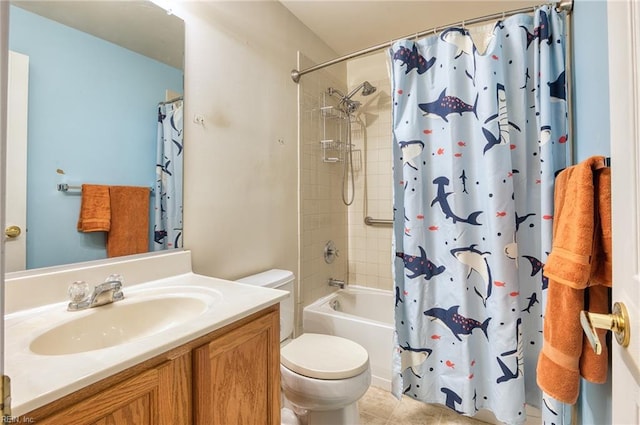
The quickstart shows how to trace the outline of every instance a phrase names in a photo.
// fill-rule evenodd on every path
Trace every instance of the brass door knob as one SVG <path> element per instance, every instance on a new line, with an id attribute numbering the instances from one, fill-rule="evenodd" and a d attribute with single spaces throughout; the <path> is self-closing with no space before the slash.
<path id="1" fill-rule="evenodd" d="M 613 331 L 617 342 L 624 347 L 628 347 L 630 340 L 630 321 L 626 307 L 623 303 L 617 302 L 614 304 L 612 314 L 604 314 L 592 313 L 584 310 L 580 312 L 580 320 L 583 330 L 591 345 L 595 353 L 599 355 L 602 351 L 602 344 L 595 329 L 604 329 Z"/>
<path id="2" fill-rule="evenodd" d="M 21 234 L 21 230 L 20 226 L 12 225 L 5 228 L 5 236 L 8 238 L 16 238 Z"/>

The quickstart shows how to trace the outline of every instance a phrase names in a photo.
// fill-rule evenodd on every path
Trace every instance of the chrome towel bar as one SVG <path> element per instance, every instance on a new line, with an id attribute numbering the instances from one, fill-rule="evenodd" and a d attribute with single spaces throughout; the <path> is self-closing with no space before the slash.
<path id="1" fill-rule="evenodd" d="M 57 190 L 61 192 L 78 191 L 82 190 L 82 186 L 78 185 L 60 184 L 61 183 L 57 184 Z M 150 195 L 155 193 L 155 188 L 151 187 L 149 187 L 150 191 Z"/>

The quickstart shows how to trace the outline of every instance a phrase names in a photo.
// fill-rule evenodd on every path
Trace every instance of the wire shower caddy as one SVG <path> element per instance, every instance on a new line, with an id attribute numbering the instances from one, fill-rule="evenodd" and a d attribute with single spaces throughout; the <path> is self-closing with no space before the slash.
<path id="1" fill-rule="evenodd" d="M 342 141 L 342 137 L 346 136 L 346 120 L 353 118 L 334 106 L 324 106 L 319 108 L 322 121 L 322 137 L 320 144 L 323 162 L 328 163 L 334 163 L 343 162 L 349 151 L 349 147 L 347 142 Z M 351 144 L 353 158 L 355 164 L 360 164 L 360 150 L 352 148 L 355 146 Z"/>

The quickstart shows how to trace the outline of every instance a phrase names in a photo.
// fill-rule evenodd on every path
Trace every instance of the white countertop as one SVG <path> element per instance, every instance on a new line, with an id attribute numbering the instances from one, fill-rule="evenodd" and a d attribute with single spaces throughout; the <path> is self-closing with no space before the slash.
<path id="1" fill-rule="evenodd" d="M 157 289 L 158 293 L 180 293 L 180 289 L 198 290 L 204 293 L 215 294 L 216 300 L 204 312 L 195 319 L 173 326 L 170 329 L 111 347 L 74 354 L 56 355 L 37 355 L 28 348 L 35 338 L 62 323 L 76 319 L 87 312 L 109 306 L 98 307 L 80 312 L 67 312 L 67 301 L 54 303 L 13 312 L 5 316 L 5 374 L 10 376 L 12 384 L 12 415 L 19 416 L 91 384 L 231 323 L 278 302 L 288 296 L 288 292 L 243 284 L 195 274 L 190 272 L 135 285 L 122 287 L 126 299 L 117 303 L 135 302 L 141 295 Z"/>

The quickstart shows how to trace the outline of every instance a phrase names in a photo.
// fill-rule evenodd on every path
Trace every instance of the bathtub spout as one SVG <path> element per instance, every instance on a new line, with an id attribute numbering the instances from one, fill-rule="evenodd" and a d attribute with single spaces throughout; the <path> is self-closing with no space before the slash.
<path id="1" fill-rule="evenodd" d="M 344 289 L 345 287 L 345 281 L 332 278 L 329 278 L 328 281 L 328 285 L 331 286 L 337 287 L 341 289 Z"/>

